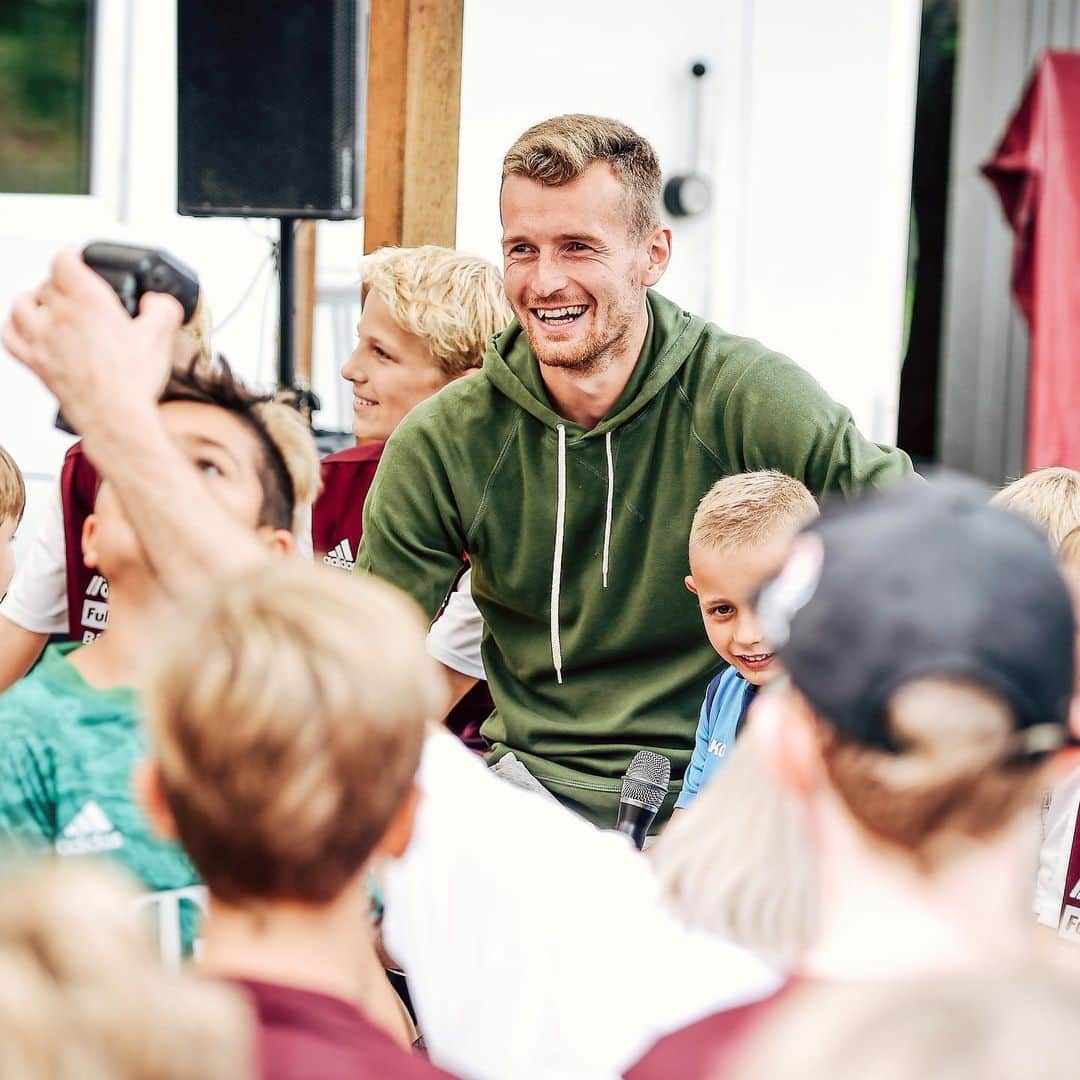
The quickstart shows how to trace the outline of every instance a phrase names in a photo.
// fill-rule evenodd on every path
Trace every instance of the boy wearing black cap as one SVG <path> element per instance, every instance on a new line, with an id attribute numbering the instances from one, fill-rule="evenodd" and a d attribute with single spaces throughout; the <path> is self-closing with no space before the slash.
<path id="1" fill-rule="evenodd" d="M 798 800 L 819 871 L 822 919 L 796 969 L 802 979 L 838 981 L 899 978 L 931 971 L 1003 964 L 1027 948 L 1031 929 L 1025 916 L 1034 841 L 1027 816 L 1038 794 L 1045 758 L 1067 740 L 1073 669 L 1073 618 L 1068 592 L 1045 539 L 1025 521 L 988 506 L 981 488 L 951 482 L 894 489 L 846 509 L 831 509 L 801 536 L 780 575 L 761 594 L 757 610 L 789 676 L 761 693 L 746 735 Z M 641 860 L 615 837 L 567 819 L 555 808 L 495 782 L 444 735 L 429 739 L 420 776 L 424 796 L 410 848 L 386 877 L 386 941 L 407 968 L 429 1045 L 437 1059 L 469 1075 L 550 1075 L 557 1070 L 649 1077 L 723 1075 L 723 1056 L 774 1001 L 778 985 L 737 960 L 737 949 L 718 957 L 719 941 L 673 925 L 661 893 L 677 898 L 708 888 L 712 838 L 724 828 L 723 791 L 709 788 L 663 835 L 652 860 Z M 664 874 L 664 848 L 673 843 L 694 844 L 697 861 L 682 859 L 683 881 Z M 476 933 L 464 924 L 481 896 L 499 896 Z M 479 816 L 487 823 L 482 844 L 467 825 Z M 489 1039 L 502 1024 L 513 1025 L 513 1040 Z M 511 861 L 491 863 L 492 844 Z"/>
<path id="2" fill-rule="evenodd" d="M 933 972 L 1006 965 L 1031 947 L 1024 912 L 1034 848 L 1029 814 L 1038 801 L 1047 757 L 1066 743 L 1073 684 L 1073 614 L 1067 589 L 1043 536 L 1026 522 L 986 504 L 981 488 L 951 480 L 921 489 L 898 489 L 830 514 L 797 539 L 783 571 L 760 592 L 758 610 L 765 631 L 779 648 L 791 681 L 760 697 L 748 735 L 780 783 L 799 797 L 820 877 L 821 922 L 798 966 L 800 977 L 831 982 L 894 980 Z M 763 1011 L 760 1004 L 710 1017 L 661 1041 L 628 1076 L 699 1075 Z M 722 809 L 706 792 L 670 839 L 688 843 L 687 826 L 696 826 L 701 859 L 709 858 L 708 829 Z M 684 860 L 675 890 L 693 888 L 694 865 Z M 655 851 L 663 878 L 663 844 Z"/>

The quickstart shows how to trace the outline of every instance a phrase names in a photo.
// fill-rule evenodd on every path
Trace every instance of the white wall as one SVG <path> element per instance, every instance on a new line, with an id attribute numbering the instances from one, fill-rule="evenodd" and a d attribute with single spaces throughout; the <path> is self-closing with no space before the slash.
<path id="1" fill-rule="evenodd" d="M 497 0 L 466 0 L 465 15 L 458 246 L 499 259 L 498 191 L 501 157 L 518 133 L 544 117 L 577 110 L 621 118 L 654 142 L 666 174 L 684 171 L 691 161 L 689 126 L 690 64 L 699 58 L 709 64 L 705 162 L 714 182 L 715 208 L 706 220 L 674 220 L 674 261 L 659 289 L 685 306 L 792 355 L 853 410 L 864 431 L 883 441 L 895 436 L 906 266 L 910 176 L 920 5 L 916 0 L 672 0 L 661 7 L 651 0 L 553 0 L 543 8 Z"/>
<path id="2" fill-rule="evenodd" d="M 893 438 L 900 358 L 919 0 L 695 0 L 553 0 L 541 11 L 518 0 L 465 0 L 458 246 L 499 261 L 498 187 L 501 156 L 529 124 L 564 111 L 593 112 L 621 117 L 653 141 L 669 174 L 692 165 L 689 66 L 698 59 L 708 63 L 704 163 L 714 182 L 714 208 L 705 219 L 673 221 L 675 256 L 662 291 L 694 310 L 791 354 L 852 408 L 865 431 L 882 440 Z M 246 298 L 214 340 L 242 374 L 269 388 L 276 368 L 276 290 L 266 262 L 274 227 L 265 221 L 201 220 L 176 216 L 175 0 L 99 0 L 93 196 L 86 198 L 0 196 L 0 311 L 5 313 L 16 293 L 40 281 L 56 248 L 107 236 L 166 246 L 198 268 L 217 323 Z M 54 476 L 67 439 L 52 430 L 53 406 L 47 394 L 8 358 L 0 355 L 0 440 L 33 476 Z M 319 225 L 319 286 L 348 298 L 362 244 L 361 222 Z M 347 423 L 348 399 L 337 376 L 349 320 L 339 319 L 334 343 L 329 309 L 317 314 L 315 384 L 327 403 L 324 423 Z"/>

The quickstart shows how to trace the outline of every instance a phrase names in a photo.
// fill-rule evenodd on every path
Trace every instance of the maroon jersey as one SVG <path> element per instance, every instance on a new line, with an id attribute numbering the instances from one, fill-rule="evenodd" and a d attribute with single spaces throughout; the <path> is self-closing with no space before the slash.
<path id="1" fill-rule="evenodd" d="M 712 1014 L 659 1040 L 642 1059 L 625 1073 L 627 1080 L 670 1080 L 673 1076 L 685 1080 L 718 1080 L 725 1075 L 736 1054 L 744 1048 L 746 1040 L 780 1000 L 784 998 L 800 980 L 791 979 L 773 994 L 761 1000 Z"/>
<path id="2" fill-rule="evenodd" d="M 1080 942 L 1080 812 L 1074 820 L 1071 845 L 1059 918 L 1059 936 L 1075 942 Z"/>
<path id="3" fill-rule="evenodd" d="M 377 442 L 343 450 L 324 458 L 321 465 L 323 488 L 312 509 L 312 537 L 316 556 L 329 566 L 349 570 L 353 568 L 363 534 L 363 506 L 372 483 L 385 443 Z M 480 682 L 468 692 L 447 717 L 446 724 L 469 748 L 482 753 L 488 749 L 488 743 L 480 736 L 480 727 L 493 710 L 494 705 L 485 682 Z"/>
<path id="4" fill-rule="evenodd" d="M 75 442 L 65 454 L 60 480 L 66 552 L 66 586 L 69 636 L 72 641 L 88 643 L 105 629 L 108 613 L 108 584 L 103 576 L 85 565 L 82 554 L 82 531 L 86 520 L 92 512 L 99 484 L 98 473 L 82 451 L 81 442 Z"/>
<path id="5" fill-rule="evenodd" d="M 312 511 L 312 537 L 315 554 L 330 566 L 352 570 L 363 532 L 363 508 L 385 444 L 378 442 L 346 449 L 323 458 L 321 465 L 323 487 Z"/>
<path id="6" fill-rule="evenodd" d="M 246 994 L 256 1014 L 257 1075 L 266 1080 L 349 1080 L 405 1078 L 409 1080 L 433 1080 L 449 1077 L 417 1052 L 401 1047 L 349 1002 L 329 995 L 287 986 L 246 979 L 229 980 Z"/>

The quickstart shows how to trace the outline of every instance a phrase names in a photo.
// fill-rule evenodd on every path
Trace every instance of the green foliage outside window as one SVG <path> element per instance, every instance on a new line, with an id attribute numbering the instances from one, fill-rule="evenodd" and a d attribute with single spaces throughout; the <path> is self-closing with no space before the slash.
<path id="1" fill-rule="evenodd" d="M 87 118 L 89 114 L 91 0 L 0 0 L 0 193 L 85 194 L 89 192 L 89 143 Z"/>

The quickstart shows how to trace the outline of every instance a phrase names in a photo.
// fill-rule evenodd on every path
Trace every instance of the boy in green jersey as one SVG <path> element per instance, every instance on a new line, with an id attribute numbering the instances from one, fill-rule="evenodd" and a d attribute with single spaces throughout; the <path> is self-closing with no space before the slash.
<path id="1" fill-rule="evenodd" d="M 108 582 L 109 628 L 90 645 L 63 644 L 50 647 L 37 668 L 0 697 L 0 832 L 19 847 L 49 849 L 64 857 L 103 855 L 128 869 L 150 893 L 144 902 L 156 912 L 165 960 L 190 950 L 203 893 L 196 874 L 180 847 L 154 837 L 132 795 L 131 772 L 145 745 L 135 687 L 148 647 L 171 617 L 169 599 L 112 486 L 103 483 L 83 532 L 83 559 Z M 318 460 L 312 439 L 298 413 L 249 392 L 224 368 L 214 373 L 189 372 L 172 376 L 161 398 L 160 413 L 169 436 L 199 470 L 215 499 L 230 516 L 249 527 L 273 550 L 285 554 L 293 551 L 294 504 L 310 502 L 317 488 Z"/>

